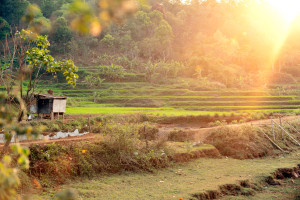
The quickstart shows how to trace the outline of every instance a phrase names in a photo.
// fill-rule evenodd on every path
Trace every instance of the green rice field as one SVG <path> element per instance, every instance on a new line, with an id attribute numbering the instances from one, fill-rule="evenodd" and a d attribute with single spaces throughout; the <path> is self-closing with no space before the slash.
<path id="1" fill-rule="evenodd" d="M 300 113 L 300 90 L 285 91 L 285 93 L 275 90 L 240 90 L 200 91 L 196 91 L 179 84 L 163 85 L 158 85 L 145 82 L 109 82 L 105 83 L 99 88 L 91 89 L 87 88 L 85 84 L 81 82 L 74 88 L 66 83 L 53 83 L 49 85 L 45 84 L 39 86 L 36 92 L 46 93 L 48 89 L 52 89 L 56 95 L 63 95 L 68 97 L 67 114 L 115 114 L 138 113 L 142 113 L 158 115 L 171 115 L 175 116 L 188 115 L 212 115 L 216 114 L 225 115 L 229 115 L 234 113 L 255 112 L 260 112 L 269 113 L 273 112 L 290 113 Z M 26 83 L 23 89 L 26 90 Z M 5 89 L 0 87 L 0 91 Z"/>

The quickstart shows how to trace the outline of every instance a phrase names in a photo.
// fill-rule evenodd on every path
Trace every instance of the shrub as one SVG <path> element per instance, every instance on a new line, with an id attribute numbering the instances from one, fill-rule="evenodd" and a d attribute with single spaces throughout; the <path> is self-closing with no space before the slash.
<path id="1" fill-rule="evenodd" d="M 300 66 L 298 65 L 294 65 L 292 66 L 285 66 L 282 71 L 285 73 L 289 74 L 295 77 L 300 77 Z"/>
<path id="2" fill-rule="evenodd" d="M 272 83 L 277 84 L 283 84 L 296 83 L 296 81 L 294 77 L 290 74 L 284 73 L 273 73 L 271 80 Z"/>
<path id="3" fill-rule="evenodd" d="M 272 148 L 271 144 L 264 138 L 263 139 L 263 134 L 259 133 L 256 127 L 249 126 L 246 125 L 234 127 L 224 126 L 212 131 L 207 138 L 205 142 L 214 145 L 219 151 L 222 155 L 240 159 L 260 157 L 264 156 L 269 154 Z"/>
<path id="4" fill-rule="evenodd" d="M 85 77 L 85 81 L 89 89 L 90 88 L 99 88 L 101 87 L 103 82 L 106 79 L 101 79 L 99 76 L 89 75 Z"/>
<path id="5" fill-rule="evenodd" d="M 148 123 L 144 123 L 139 129 L 140 138 L 142 139 L 149 140 L 154 140 L 158 139 L 158 132 L 159 132 L 158 128 Z"/>
<path id="6" fill-rule="evenodd" d="M 266 117 L 266 115 L 262 112 L 253 112 L 255 113 L 251 113 L 249 117 L 248 117 L 250 121 L 253 120 L 259 120 L 267 118 Z"/>
<path id="7" fill-rule="evenodd" d="M 210 122 L 209 125 L 211 127 L 218 126 L 222 126 L 227 125 L 227 122 L 225 120 L 219 121 L 221 120 L 217 120 L 214 122 Z"/>
<path id="8" fill-rule="evenodd" d="M 194 132 L 189 132 L 181 130 L 174 129 L 174 130 L 170 132 L 168 136 L 168 140 L 173 141 L 182 142 L 189 141 L 193 140 L 193 138 L 195 134 Z"/>
<path id="9" fill-rule="evenodd" d="M 206 77 L 200 77 L 202 78 L 194 79 L 189 79 L 188 86 L 191 90 L 199 91 L 206 90 L 210 90 L 223 89 L 227 87 L 223 84 L 222 83 L 208 80 Z"/>
<path id="10" fill-rule="evenodd" d="M 230 123 L 234 124 L 238 124 L 238 121 L 236 120 L 234 120 Z"/>
<path id="11" fill-rule="evenodd" d="M 50 130 L 51 131 L 52 131 L 56 132 L 60 130 L 60 128 L 57 124 L 53 124 Z"/>
<path id="12" fill-rule="evenodd" d="M 160 163 L 157 167 L 161 166 L 166 164 L 167 157 L 161 157 L 161 151 L 160 147 L 164 147 L 160 142 L 151 144 L 146 146 L 140 140 L 141 136 L 139 133 L 141 126 L 137 124 L 124 124 L 114 123 L 112 124 L 107 124 L 104 130 L 108 137 L 108 139 L 104 141 L 106 150 L 112 153 L 117 157 L 115 157 L 125 169 L 131 170 L 136 169 L 145 169 L 147 170 L 153 167 L 152 161 L 156 160 L 160 160 L 159 162 L 163 161 L 164 164 Z M 153 128 L 152 131 L 148 133 L 153 136 L 153 132 L 157 132 Z"/>
<path id="13" fill-rule="evenodd" d="M 123 80 L 123 79 L 125 75 L 125 70 L 122 66 L 111 64 L 110 66 L 104 65 L 97 67 L 98 71 L 98 74 L 100 77 L 110 81 L 119 81 Z"/>
<path id="14" fill-rule="evenodd" d="M 296 83 L 296 81 L 294 77 L 290 74 L 284 73 L 272 73 L 271 76 L 270 80 L 270 84 L 285 84 Z M 264 79 L 266 76 L 266 74 L 264 73 L 260 74 L 262 75 L 261 79 Z"/>

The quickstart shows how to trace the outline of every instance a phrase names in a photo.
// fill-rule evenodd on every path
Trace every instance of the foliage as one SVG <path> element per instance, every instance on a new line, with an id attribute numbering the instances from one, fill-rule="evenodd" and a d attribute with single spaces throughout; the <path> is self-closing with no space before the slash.
<path id="1" fill-rule="evenodd" d="M 25 99 L 27 104 L 30 104 L 30 102 L 38 82 L 43 75 L 47 73 L 50 74 L 55 74 L 61 72 L 65 76 L 67 81 L 70 85 L 75 86 L 77 81 L 78 77 L 77 73 L 78 69 L 74 64 L 73 60 L 56 61 L 50 54 L 48 48 L 50 44 L 46 36 L 41 36 L 29 30 L 24 30 L 24 28 L 21 32 L 17 31 L 12 41 L 13 45 L 11 49 L 7 40 L 4 46 L 8 52 L 2 56 L 4 63 L 1 63 L 1 68 L 2 72 L 1 77 L 1 83 L 6 86 L 6 91 L 11 99 L 11 92 L 13 88 L 17 83 L 16 81 L 12 81 L 13 76 L 15 79 L 16 77 L 20 79 L 20 96 Z M 24 79 L 28 80 L 27 90 L 25 96 L 23 96 L 23 83 Z M 17 55 L 18 65 L 19 69 L 14 68 L 14 62 Z"/>
<path id="2" fill-rule="evenodd" d="M 232 127 L 228 126 L 224 126 L 215 130 L 213 130 L 207 138 L 205 142 L 209 142 L 217 148 L 220 152 L 223 155 L 241 159 L 261 157 L 272 154 L 271 148 L 272 150 L 271 144 L 263 136 L 256 127 L 252 127 L 247 125 L 242 126 Z"/>
<path id="3" fill-rule="evenodd" d="M 229 0 L 216 3 L 198 2 L 194 1 L 183 6 L 181 2 L 164 2 L 164 5 L 158 5 L 152 2 L 148 6 L 142 1 L 109 1 L 105 0 L 87 1 L 56 0 L 52 1 L 46 0 L 9 1 L 5 0 L 0 8 L 1 17 L 13 26 L 19 23 L 20 17 L 24 14 L 24 22 L 30 25 L 31 30 L 39 32 L 46 30 L 41 27 L 50 20 L 53 27 L 48 33 L 53 46 L 52 51 L 68 57 L 74 57 L 75 62 L 98 64 L 110 65 L 111 63 L 142 72 L 147 71 L 143 65 L 144 59 L 153 63 L 169 63 L 175 60 L 184 63 L 184 69 L 180 71 L 179 76 L 195 77 L 195 73 L 200 66 L 202 78 L 206 78 L 210 81 L 219 82 L 228 87 L 244 88 L 248 86 L 265 86 L 266 80 L 257 78 L 257 72 L 267 69 L 277 72 L 297 73 L 296 69 L 291 70 L 299 61 L 297 56 L 299 28 L 298 23 L 293 23 L 291 30 L 285 42 L 293 45 L 283 45 L 282 49 L 278 54 L 278 58 L 274 59 L 269 50 L 275 48 L 276 41 L 281 41 L 283 22 L 279 20 L 275 25 L 272 20 L 279 18 L 267 4 L 251 3 L 247 1 L 241 1 L 233 3 Z M 112 57 L 129 58 L 129 60 L 123 59 L 120 64 L 117 59 L 101 62 L 107 53 Z M 96 36 L 88 42 L 81 33 Z M 126 16 L 130 17 L 123 23 L 115 23 L 123 20 Z M 256 10 L 258 14 L 253 17 L 252 10 Z M 277 75 L 273 72 L 272 76 L 278 81 Z M 86 59 L 89 52 L 92 59 Z M 68 26 L 78 34 L 73 34 Z M 165 70 L 155 73 L 164 74 Z M 262 21 L 261 16 L 266 16 Z M 103 29 L 103 34 L 98 36 Z M 266 35 L 266 26 L 268 30 Z"/>
<path id="4" fill-rule="evenodd" d="M 6 38 L 6 37 L 10 37 L 10 27 L 7 21 L 1 17 L 0 18 L 0 41 Z"/>
<path id="5" fill-rule="evenodd" d="M 21 19 L 27 8 L 29 4 L 30 3 L 26 0 L 13 0 L 15 1 L 7 0 L 2 0 L 0 6 L 0 16 L 4 18 L 10 25 L 19 25 Z"/>
<path id="6" fill-rule="evenodd" d="M 110 66 L 106 65 L 98 66 L 97 69 L 97 74 L 102 78 L 107 79 L 105 80 L 116 81 L 121 81 L 124 77 L 125 73 L 125 69 L 121 66 L 112 64 Z"/>
<path id="7" fill-rule="evenodd" d="M 39 17 L 34 19 L 33 20 L 30 26 L 29 27 L 29 28 L 36 27 L 34 28 L 38 30 L 36 31 L 42 34 L 47 34 L 50 29 L 50 20 L 42 16 L 43 17 Z"/>
<path id="8" fill-rule="evenodd" d="M 89 75 L 85 77 L 85 81 L 88 87 L 91 88 L 100 88 L 102 84 L 105 79 L 102 79 L 98 76 Z"/>
<path id="9" fill-rule="evenodd" d="M 40 179 L 42 185 L 48 185 L 47 180 L 64 183 L 66 179 L 75 176 L 92 176 L 97 173 L 110 172 L 117 172 L 123 170 L 131 170 L 129 171 L 144 170 L 150 171 L 153 169 L 167 166 L 169 161 L 167 157 L 168 155 L 163 142 L 153 141 L 149 137 L 146 142 L 140 131 L 142 125 L 135 122 L 142 120 L 132 116 L 128 118 L 108 116 L 104 118 L 100 117 L 90 120 L 94 130 L 94 128 L 100 129 L 101 137 L 101 141 L 75 143 L 62 145 L 53 143 L 49 145 L 34 145 L 30 147 L 31 154 L 30 158 L 31 162 L 30 174 Z M 78 119 L 73 123 L 86 123 L 87 119 Z M 152 129 L 150 134 L 153 136 Z"/>
<path id="10" fill-rule="evenodd" d="M 78 69 L 71 60 L 59 61 L 55 61 L 53 57 L 48 53 L 51 52 L 47 49 L 50 45 L 49 40 L 48 42 L 47 36 L 38 36 L 32 40 L 32 39 L 29 34 L 32 34 L 31 33 L 24 30 L 20 31 L 22 32 L 18 32 L 15 34 L 25 41 L 28 40 L 31 42 L 33 42 L 37 45 L 27 50 L 27 60 L 29 64 L 28 66 L 34 68 L 42 67 L 43 66 L 45 67 L 47 72 L 55 73 L 59 72 L 63 72 L 64 77 L 65 76 L 68 83 L 74 86 L 76 85 L 76 80 L 78 79 L 78 75 L 75 73 L 79 70 Z"/>
<path id="11" fill-rule="evenodd" d="M 300 77 L 300 66 L 298 65 L 292 65 L 290 66 L 286 66 L 283 70 L 284 73 L 290 74 L 294 77 Z"/>
<path id="12" fill-rule="evenodd" d="M 15 117 L 11 111 L 4 102 L 6 100 L 2 94 L 0 94 L 0 129 L 4 131 L 6 142 L 2 149 L 0 156 L 1 161 L 0 164 L 0 191 L 1 189 L 0 198 L 6 200 L 14 199 L 18 196 L 17 189 L 20 183 L 18 176 L 18 171 L 20 168 L 29 169 L 29 159 L 28 161 L 29 149 L 25 148 L 18 145 L 12 145 L 11 150 L 12 148 L 13 155 L 17 157 L 17 165 L 12 162 L 13 157 L 9 155 L 5 155 L 11 139 L 17 135 L 27 135 L 28 137 L 32 135 L 38 135 L 40 131 L 37 127 L 34 130 L 31 126 L 18 124 Z"/>
<path id="13" fill-rule="evenodd" d="M 111 35 L 110 34 L 106 34 L 102 40 L 101 41 L 101 42 L 104 46 L 108 48 L 112 48 L 114 46 L 114 42 L 115 38 Z"/>
<path id="14" fill-rule="evenodd" d="M 153 125 L 150 124 L 146 122 L 144 122 L 139 129 L 140 139 L 147 140 L 157 140 L 159 136 L 158 134 L 159 130 L 158 128 Z"/>
<path id="15" fill-rule="evenodd" d="M 290 74 L 284 73 L 273 73 L 271 77 L 270 83 L 271 82 L 273 84 L 288 84 L 295 83 L 297 82 L 294 77 Z"/>
<path id="16" fill-rule="evenodd" d="M 67 21 L 64 17 L 58 17 L 53 23 L 51 32 L 50 36 L 50 40 L 54 42 L 54 44 L 60 44 L 55 46 L 57 47 L 55 48 L 62 48 L 64 52 L 65 52 L 67 48 L 68 42 L 70 42 L 73 36 L 73 35 L 68 26 Z M 58 51 L 58 49 L 55 50 Z"/>

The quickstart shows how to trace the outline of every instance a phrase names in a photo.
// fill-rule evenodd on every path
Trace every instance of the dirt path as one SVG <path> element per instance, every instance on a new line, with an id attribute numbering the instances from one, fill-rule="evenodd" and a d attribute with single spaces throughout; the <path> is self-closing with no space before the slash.
<path id="1" fill-rule="evenodd" d="M 219 128 L 219 126 L 215 127 L 205 128 L 201 128 L 199 125 L 195 124 L 170 124 L 168 125 L 164 124 L 160 124 L 158 125 L 159 129 L 159 133 L 161 137 L 165 137 L 174 129 L 186 131 L 195 133 L 194 137 L 194 141 L 202 143 L 206 138 L 211 130 Z M 57 143 L 64 144 L 72 142 L 87 141 L 96 141 L 95 139 L 101 136 L 91 133 L 82 136 L 66 137 L 68 138 L 45 140 L 39 140 L 23 141 L 18 143 L 25 146 L 28 146 L 34 144 L 50 144 L 54 142 Z M 266 125 L 270 124 L 270 119 L 266 119 L 264 120 L 259 120 L 240 124 L 234 125 L 226 125 L 229 126 L 236 126 L 245 124 L 258 126 L 261 125 Z M 287 121 L 293 120 L 297 118 L 300 118 L 299 116 L 288 116 L 282 118 L 282 122 Z M 279 119 L 274 119 L 275 121 L 279 123 Z M 0 147 L 4 146 L 0 143 Z M 15 143 L 10 143 L 13 144 Z"/>
<path id="2" fill-rule="evenodd" d="M 162 137 L 166 137 L 166 136 L 169 132 L 174 130 L 174 129 L 186 131 L 195 133 L 194 136 L 194 141 L 202 143 L 206 138 L 211 130 L 213 130 L 219 128 L 220 126 L 205 128 L 201 128 L 201 127 L 196 125 L 196 124 L 191 125 L 189 124 L 171 124 L 169 125 L 160 125 L 159 132 L 161 136 Z M 271 123 L 270 119 L 266 119 L 262 120 L 258 120 L 239 124 L 230 124 L 225 126 L 230 126 L 249 125 L 257 126 L 266 125 L 270 125 Z M 300 116 L 288 116 L 286 117 L 282 117 L 281 121 L 282 121 L 283 124 L 285 121 L 290 121 L 296 119 L 300 119 Z M 275 122 L 280 123 L 280 122 L 279 118 L 274 119 Z"/>
<path id="3" fill-rule="evenodd" d="M 19 142 L 19 144 L 25 146 L 29 146 L 34 144 L 38 144 L 42 145 L 49 144 L 53 143 L 53 142 L 61 144 L 64 144 L 72 142 L 87 141 L 95 141 L 96 138 L 100 138 L 100 136 L 92 133 L 87 134 L 82 136 L 77 136 L 64 138 L 58 139 L 53 139 L 37 140 L 23 141 Z M 0 147 L 4 146 L 2 145 L 4 144 L 0 144 Z M 15 144 L 13 141 L 11 144 Z"/>

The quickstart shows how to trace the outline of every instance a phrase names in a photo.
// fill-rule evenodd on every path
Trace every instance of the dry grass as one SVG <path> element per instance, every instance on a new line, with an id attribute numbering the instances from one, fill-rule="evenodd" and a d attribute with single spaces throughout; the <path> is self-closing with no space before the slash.
<path id="1" fill-rule="evenodd" d="M 178 198 L 188 199 L 191 194 L 202 192 L 206 190 L 216 190 L 220 185 L 238 183 L 236 181 L 250 179 L 248 180 L 257 182 L 278 168 L 286 167 L 289 168 L 299 164 L 299 151 L 291 154 L 285 157 L 269 158 L 248 160 L 224 159 L 199 159 L 194 162 L 186 164 L 177 164 L 171 169 L 166 169 L 160 170 L 155 173 L 124 173 L 120 175 L 106 176 L 80 181 L 73 182 L 62 187 L 76 189 L 80 197 L 85 200 L 100 199 L 118 199 L 127 200 L 141 199 L 145 200 L 150 199 L 180 199 Z M 56 191 L 52 190 L 39 197 L 42 199 L 50 199 Z"/>

